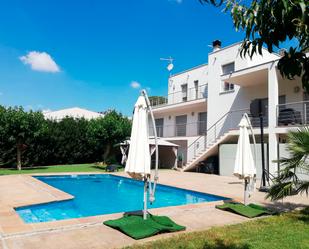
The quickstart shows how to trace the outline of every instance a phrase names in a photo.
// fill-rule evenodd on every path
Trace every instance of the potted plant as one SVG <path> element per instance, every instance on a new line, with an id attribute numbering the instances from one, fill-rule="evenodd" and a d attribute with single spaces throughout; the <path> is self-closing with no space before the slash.
<path id="1" fill-rule="evenodd" d="M 183 165 L 183 154 L 179 154 L 177 157 L 177 167 L 182 167 Z"/>

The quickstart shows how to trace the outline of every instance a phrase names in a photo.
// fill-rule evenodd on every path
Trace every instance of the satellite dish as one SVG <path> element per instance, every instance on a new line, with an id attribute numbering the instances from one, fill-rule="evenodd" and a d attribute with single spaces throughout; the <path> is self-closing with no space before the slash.
<path id="1" fill-rule="evenodd" d="M 174 68 L 174 66 L 171 62 L 169 65 L 168 63 L 167 70 L 170 71 Z"/>
<path id="2" fill-rule="evenodd" d="M 169 63 L 167 67 L 167 69 L 170 73 L 173 68 L 174 68 L 173 61 L 174 59 L 171 57 L 167 58 L 160 58 L 161 61 L 168 61 Z"/>

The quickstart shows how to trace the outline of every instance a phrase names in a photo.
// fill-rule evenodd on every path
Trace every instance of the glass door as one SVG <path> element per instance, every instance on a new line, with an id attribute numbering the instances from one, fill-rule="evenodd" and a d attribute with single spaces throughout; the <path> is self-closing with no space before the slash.
<path id="1" fill-rule="evenodd" d="M 198 115 L 198 127 L 197 125 L 198 131 L 198 135 L 205 135 L 207 131 L 207 112 L 200 112 Z"/>
<path id="2" fill-rule="evenodd" d="M 176 134 L 174 135 L 179 136 L 186 136 L 187 117 L 187 115 L 183 115 L 179 116 L 176 116 L 176 126 L 175 128 Z"/>

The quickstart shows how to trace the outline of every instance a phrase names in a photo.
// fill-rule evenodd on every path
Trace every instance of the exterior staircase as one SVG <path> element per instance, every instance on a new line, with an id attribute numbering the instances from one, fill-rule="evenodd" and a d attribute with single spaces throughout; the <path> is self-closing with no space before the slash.
<path id="1" fill-rule="evenodd" d="M 205 135 L 200 136 L 188 146 L 187 150 L 188 160 L 185 166 L 180 169 L 182 171 L 186 171 L 191 170 L 198 166 L 199 162 L 204 161 L 207 157 L 218 154 L 218 145 L 228 140 L 231 136 L 235 136 L 235 129 L 238 129 L 238 125 L 244 113 L 248 113 L 250 111 L 247 109 L 243 109 L 241 110 L 230 111 L 225 114 L 214 124 L 206 131 Z"/>
<path id="2" fill-rule="evenodd" d="M 231 132 L 229 131 L 228 131 L 213 141 L 207 144 L 206 148 L 197 153 L 190 161 L 188 161 L 182 169 L 182 171 L 186 171 L 191 170 L 196 167 L 198 166 L 199 162 L 203 161 L 210 156 L 215 155 L 218 153 L 218 145 L 226 141 L 231 136 Z"/>

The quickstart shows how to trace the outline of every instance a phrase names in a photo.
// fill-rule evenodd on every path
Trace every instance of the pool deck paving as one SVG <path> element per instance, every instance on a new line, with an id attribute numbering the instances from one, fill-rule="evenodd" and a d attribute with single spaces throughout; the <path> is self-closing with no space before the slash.
<path id="1" fill-rule="evenodd" d="M 158 235 L 153 237 L 137 241 L 117 231 L 102 224 L 103 220 L 114 219 L 121 217 L 123 213 L 96 216 L 50 222 L 26 224 L 15 211 L 13 208 L 28 205 L 70 199 L 74 197 L 64 192 L 46 184 L 34 178 L 30 175 L 9 175 L 0 177 L 0 249 L 34 249 L 38 248 L 51 249 L 88 249 L 119 248 L 137 243 L 141 243 L 159 238 L 163 238 L 190 231 L 196 231 L 208 229 L 212 227 L 249 221 L 249 219 L 232 213 L 221 211 L 215 208 L 216 205 L 224 202 L 221 201 L 151 209 L 151 214 L 162 215 L 166 215 L 173 219 L 176 223 L 186 226 L 186 231 Z M 162 170 L 159 175 L 159 183 L 163 184 L 227 197 L 241 202 L 243 198 L 243 183 L 235 177 L 228 177 L 195 173 L 189 173 L 167 170 Z M 274 209 L 279 209 L 284 211 L 303 207 L 309 204 L 309 198 L 300 195 L 287 198 L 282 202 L 271 202 L 265 199 L 265 193 L 255 191 L 250 199 L 250 202 L 262 204 Z M 123 176 L 127 175 L 122 172 L 112 174 Z"/>

